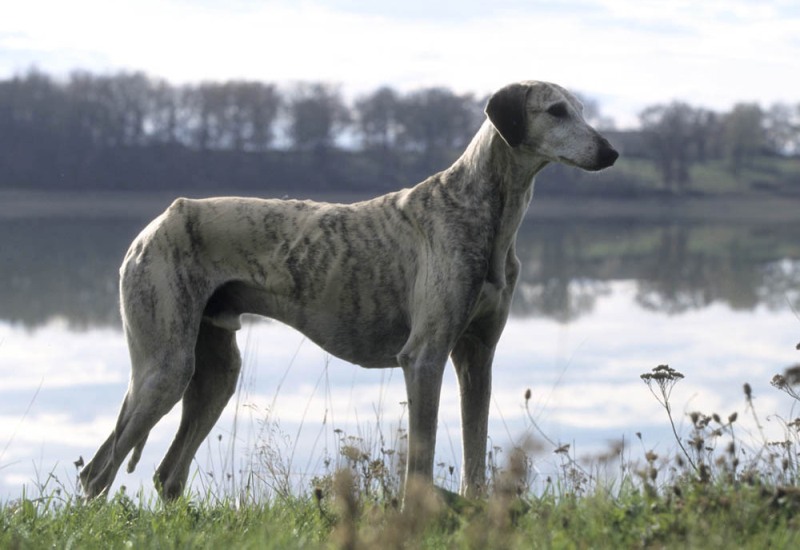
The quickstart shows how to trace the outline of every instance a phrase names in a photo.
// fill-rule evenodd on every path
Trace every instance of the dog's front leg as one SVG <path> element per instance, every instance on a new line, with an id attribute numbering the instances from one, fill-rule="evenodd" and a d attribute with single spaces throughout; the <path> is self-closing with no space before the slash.
<path id="1" fill-rule="evenodd" d="M 408 451 L 406 473 L 406 483 L 415 478 L 432 484 L 439 403 L 443 374 L 447 358 L 447 349 L 438 349 L 430 345 L 423 345 L 417 349 L 407 345 L 398 357 L 406 382 L 409 417 Z"/>
<path id="2" fill-rule="evenodd" d="M 461 488 L 462 495 L 473 498 L 484 492 L 486 488 L 486 447 L 488 436 L 488 420 L 491 394 L 492 362 L 494 354 L 494 346 L 489 346 L 480 338 L 472 334 L 465 334 L 458 341 L 451 355 L 458 378 L 461 402 L 463 465 Z"/>

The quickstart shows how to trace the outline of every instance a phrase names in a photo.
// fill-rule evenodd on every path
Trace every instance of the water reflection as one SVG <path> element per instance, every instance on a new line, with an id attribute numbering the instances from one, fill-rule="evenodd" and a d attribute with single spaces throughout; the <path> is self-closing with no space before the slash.
<path id="1" fill-rule="evenodd" d="M 598 298 L 607 294 L 609 281 L 636 280 L 636 304 L 648 310 L 674 314 L 722 303 L 737 309 L 751 310 L 761 303 L 769 308 L 800 307 L 800 224 L 728 225 L 658 224 L 644 222 L 592 223 L 577 221 L 541 222 L 527 219 L 519 235 L 518 252 L 523 265 L 522 277 L 511 313 L 517 317 L 541 316 L 567 323 L 591 312 Z M 0 319 L 34 328 L 55 317 L 64 318 L 71 328 L 118 326 L 117 293 L 117 270 L 128 244 L 148 220 L 144 219 L 24 219 L 0 221 L 0 308 Z"/>
<path id="2" fill-rule="evenodd" d="M 768 380 L 795 359 L 800 322 L 789 306 L 800 312 L 800 224 L 739 224 L 659 223 L 643 220 L 590 221 L 533 218 L 524 223 L 517 243 L 523 272 L 510 319 L 496 354 L 490 433 L 493 445 L 503 446 L 527 430 L 521 395 L 527 386 L 534 390 L 530 408 L 539 425 L 555 440 L 573 443 L 583 451 L 643 431 L 648 445 L 668 449 L 671 437 L 661 411 L 637 376 L 659 363 L 670 363 L 688 376 L 674 394 L 677 406 L 724 414 L 743 410 L 742 382 L 751 382 L 762 414 L 780 413 L 782 405 Z M 72 463 L 81 453 L 86 459 L 113 426 L 130 368 L 117 310 L 117 270 L 129 242 L 163 205 L 149 213 L 108 218 L 32 217 L 0 220 L 0 426 L 0 498 L 20 495 L 22 485 L 55 470 L 63 481 L 74 475 Z M 401 372 L 365 370 L 333 359 L 295 332 L 277 323 L 248 324 L 237 336 L 246 361 L 242 385 L 197 457 L 200 470 L 224 471 L 206 464 L 220 454 L 216 441 L 235 441 L 237 460 L 252 456 L 268 410 L 276 413 L 296 452 L 300 471 L 313 473 L 315 466 L 306 463 L 333 451 L 334 428 L 358 434 L 377 414 L 396 424 L 402 421 L 404 393 Z M 458 395 L 452 369 L 448 369 L 443 390 L 437 451 L 448 464 L 459 464 Z M 149 480 L 177 427 L 177 409 L 155 427 L 135 476 L 121 475 L 117 485 L 153 487 Z"/>

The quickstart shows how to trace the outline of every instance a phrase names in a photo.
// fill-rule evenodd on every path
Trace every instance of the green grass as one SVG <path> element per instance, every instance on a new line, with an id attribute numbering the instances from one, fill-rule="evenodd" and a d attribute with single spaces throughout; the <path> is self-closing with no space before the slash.
<path id="1" fill-rule="evenodd" d="M 25 499 L 5 505 L 0 512 L 0 548 L 172 548 L 285 548 L 301 546 L 318 546 L 327 534 L 322 521 L 309 501 L 300 499 L 289 500 L 271 505 L 252 505 L 238 508 L 228 503 L 183 500 L 163 506 L 154 501 L 143 502 L 123 495 L 117 495 L 107 502 L 99 501 L 85 503 L 74 497 L 61 501 L 49 499 Z"/>
<path id="2" fill-rule="evenodd" d="M 390 453 L 340 433 L 339 463 L 312 481 L 306 490 L 267 498 L 253 496 L 245 486 L 232 495 L 210 491 L 164 505 L 153 497 L 118 493 L 107 500 L 84 501 L 55 479 L 56 490 L 44 484 L 39 492 L 0 505 L 0 548 L 482 548 L 793 548 L 800 544 L 800 419 L 784 419 L 785 435 L 781 441 L 770 441 L 760 434 L 761 419 L 746 385 L 744 413 L 753 419 L 759 433 L 748 439 L 739 432 L 740 414 L 688 413 L 689 432 L 679 433 L 669 394 L 684 378 L 681 373 L 661 365 L 641 377 L 662 407 L 675 434 L 676 451 L 659 455 L 639 441 L 642 458 L 630 459 L 632 448 L 620 446 L 588 462 L 577 461 L 565 447 L 545 454 L 560 461 L 559 475 L 547 479 L 536 491 L 531 488 L 532 465 L 545 458 L 543 448 L 554 445 L 545 434 L 538 433 L 545 443 L 510 450 L 506 465 L 490 459 L 488 497 L 472 500 L 411 482 L 401 509 L 398 491 L 402 449 Z M 772 385 L 796 405 L 800 399 L 794 385 L 800 376 L 800 364 L 773 378 Z M 532 431 L 539 429 L 529 414 Z"/>
<path id="3" fill-rule="evenodd" d="M 732 169 L 729 161 L 718 159 L 692 163 L 689 168 L 689 182 L 686 188 L 688 192 L 697 192 L 712 196 L 740 195 L 753 192 L 758 193 L 780 191 L 797 193 L 800 186 L 800 158 L 757 157 L 747 161 L 737 172 Z M 634 182 L 636 188 L 643 190 L 660 190 L 664 189 L 661 173 L 655 163 L 649 160 L 637 158 L 627 158 L 622 156 L 613 169 L 601 175 L 611 183 L 618 179 Z"/>
<path id="4" fill-rule="evenodd" d="M 665 486 L 652 494 L 631 482 L 614 493 L 598 487 L 583 495 L 552 492 L 536 498 L 497 494 L 484 501 L 471 502 L 459 508 L 446 505 L 440 497 L 422 491 L 407 498 L 406 513 L 383 503 L 365 502 L 336 495 L 331 505 L 306 497 L 293 497 L 271 504 L 239 507 L 230 502 L 182 501 L 163 506 L 157 503 L 137 504 L 129 498 L 118 496 L 107 502 L 98 501 L 85 504 L 74 498 L 58 503 L 27 499 L 6 505 L 0 511 L 0 548 L 318 548 L 329 547 L 354 548 L 503 548 L 628 548 L 651 547 L 695 548 L 790 548 L 800 542 L 798 512 L 800 494 L 755 483 L 702 483 L 686 478 Z"/>

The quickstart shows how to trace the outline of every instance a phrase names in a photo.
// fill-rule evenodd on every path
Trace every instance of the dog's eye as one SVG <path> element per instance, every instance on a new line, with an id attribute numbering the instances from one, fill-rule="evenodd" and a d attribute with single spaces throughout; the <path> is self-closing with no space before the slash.
<path id="1" fill-rule="evenodd" d="M 561 102 L 553 105 L 548 108 L 546 112 L 550 115 L 557 118 L 565 118 L 568 114 L 567 108 L 565 103 Z"/>

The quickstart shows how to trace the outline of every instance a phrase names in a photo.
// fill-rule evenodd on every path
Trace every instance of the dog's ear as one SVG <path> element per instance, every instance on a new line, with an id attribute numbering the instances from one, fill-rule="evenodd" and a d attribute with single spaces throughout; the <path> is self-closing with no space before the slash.
<path id="1" fill-rule="evenodd" d="M 527 97 L 530 87 L 524 84 L 516 83 L 502 88 L 489 98 L 485 111 L 487 116 L 499 133 L 509 146 L 516 147 L 521 144 L 525 136 L 526 107 Z"/>

